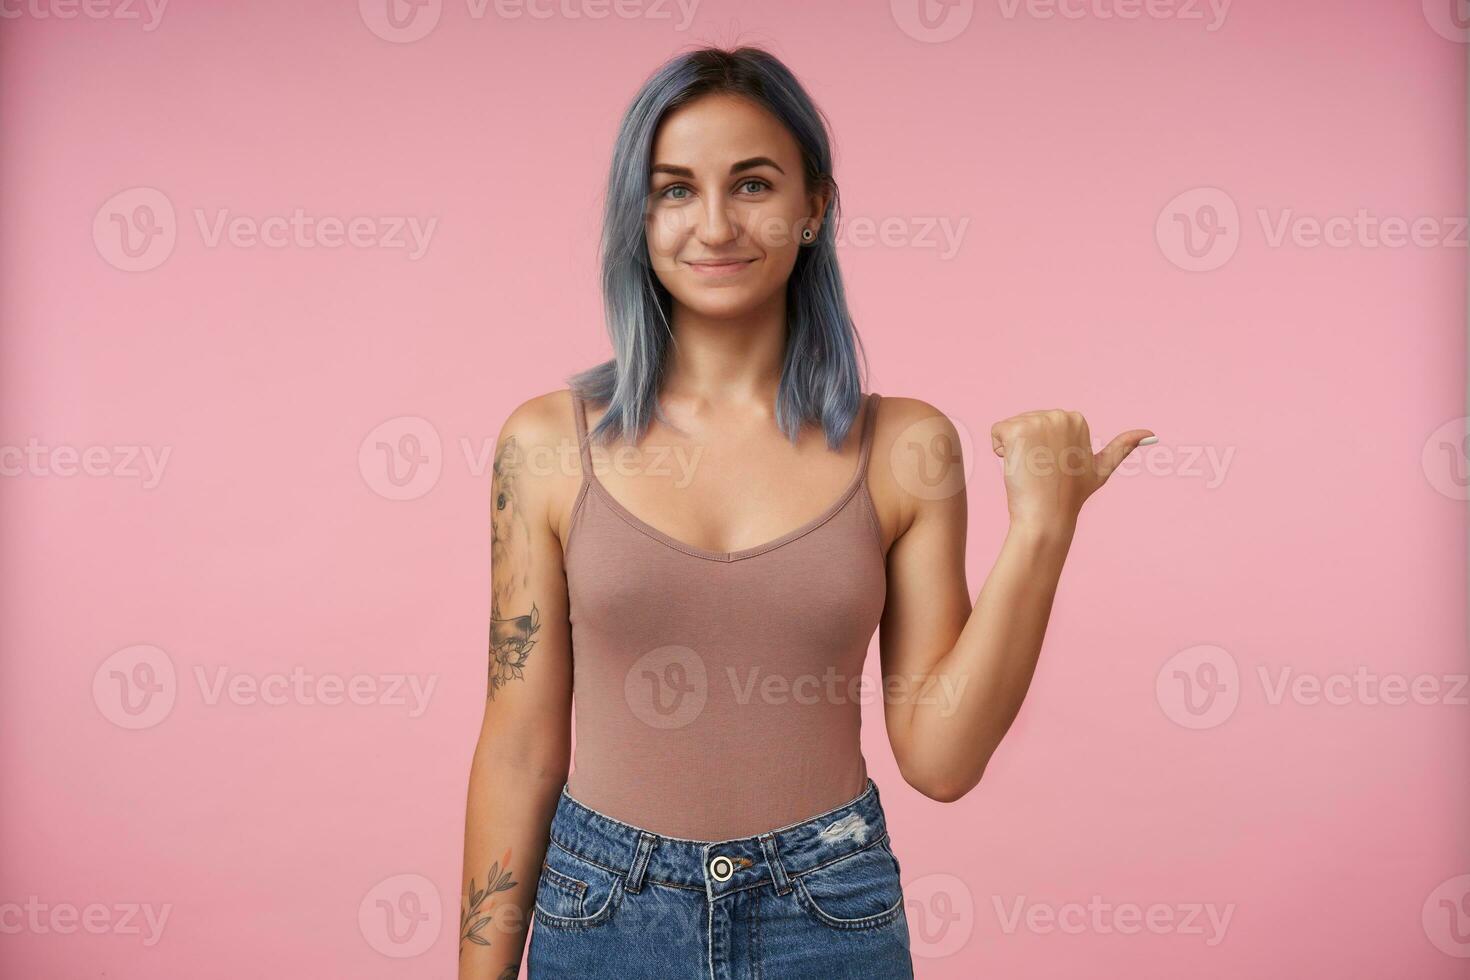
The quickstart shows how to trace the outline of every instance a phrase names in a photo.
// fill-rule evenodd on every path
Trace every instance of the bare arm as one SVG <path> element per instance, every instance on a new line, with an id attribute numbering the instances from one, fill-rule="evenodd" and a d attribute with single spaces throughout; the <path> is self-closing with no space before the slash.
<path id="1" fill-rule="evenodd" d="M 557 409 L 555 394 L 522 404 L 507 420 L 497 443 L 490 502 L 492 543 L 489 657 L 485 710 L 470 772 L 466 816 L 458 976 L 463 980 L 513 980 L 518 975 L 552 816 L 569 767 L 572 680 L 566 590 L 560 541 L 554 529 L 555 502 L 565 489 L 565 473 L 553 448 L 560 437 L 552 412 Z"/>
<path id="2" fill-rule="evenodd" d="M 926 403 L 910 399 L 884 399 L 899 403 L 900 411 L 885 428 L 893 435 L 879 445 L 892 466 L 886 484 L 900 517 L 900 531 L 888 555 L 889 595 L 880 630 L 880 646 L 886 685 L 885 723 L 904 780 L 933 799 L 948 802 L 964 797 L 979 781 L 989 760 L 1017 716 L 1034 674 L 1058 584 L 1083 502 L 1150 431 L 1131 429 L 1094 456 L 1085 420 L 1076 412 L 1030 412 L 1001 421 L 992 430 L 992 449 L 1004 458 L 1010 525 L 1003 546 L 972 609 L 964 570 L 967 506 L 958 435 L 951 422 Z"/>

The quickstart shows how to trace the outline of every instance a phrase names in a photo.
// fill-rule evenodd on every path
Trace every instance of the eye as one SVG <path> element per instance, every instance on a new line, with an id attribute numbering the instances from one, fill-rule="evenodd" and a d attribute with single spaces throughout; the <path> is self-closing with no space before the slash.
<path id="1" fill-rule="evenodd" d="M 673 191 L 687 191 L 690 189 L 685 186 L 680 184 L 675 184 L 667 187 L 659 192 L 659 197 L 666 199 L 680 200 L 684 198 L 671 196 Z"/>
<path id="2" fill-rule="evenodd" d="M 770 185 L 762 179 L 756 178 L 751 178 L 741 182 L 740 187 L 748 187 L 755 184 L 756 189 L 750 193 L 758 193 L 763 190 L 769 189 Z"/>

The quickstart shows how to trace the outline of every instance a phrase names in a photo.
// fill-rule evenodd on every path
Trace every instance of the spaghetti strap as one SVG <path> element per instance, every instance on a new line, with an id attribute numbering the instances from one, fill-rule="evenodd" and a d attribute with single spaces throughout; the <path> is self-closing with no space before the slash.
<path id="1" fill-rule="evenodd" d="M 862 426 L 860 447 L 859 466 L 863 481 L 865 481 L 872 446 L 876 412 L 881 396 L 874 391 L 868 394 L 866 410 Z"/>

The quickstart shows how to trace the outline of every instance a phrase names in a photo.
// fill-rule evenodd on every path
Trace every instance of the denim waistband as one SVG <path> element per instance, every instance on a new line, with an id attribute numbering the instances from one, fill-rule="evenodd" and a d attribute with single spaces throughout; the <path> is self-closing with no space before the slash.
<path id="1" fill-rule="evenodd" d="M 790 889 L 789 879 L 856 852 L 879 844 L 887 838 L 886 824 L 876 783 L 868 776 L 864 791 L 848 802 L 804 820 L 752 836 L 718 841 L 691 840 L 657 834 L 612 818 L 573 799 L 564 783 L 550 826 L 551 844 L 595 865 L 626 877 L 626 890 L 637 893 L 646 881 L 704 891 L 710 898 L 771 882 L 782 895 Z"/>

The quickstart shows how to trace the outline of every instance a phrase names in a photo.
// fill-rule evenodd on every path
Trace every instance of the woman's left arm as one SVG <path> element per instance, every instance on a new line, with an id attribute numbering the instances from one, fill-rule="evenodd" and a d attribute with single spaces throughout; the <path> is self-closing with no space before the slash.
<path id="1" fill-rule="evenodd" d="M 888 476 L 876 485 L 901 527 L 888 553 L 888 599 L 879 630 L 885 690 L 885 725 L 905 781 L 932 799 L 948 802 L 964 797 L 980 780 L 990 758 L 1016 717 L 1033 677 L 1060 576 L 1084 502 L 1152 431 L 1138 428 L 1122 434 L 1094 455 L 1086 422 L 1080 413 L 1057 410 L 1025 413 L 997 422 L 991 431 L 993 453 L 1003 459 L 1010 525 L 1000 553 L 972 609 L 964 567 L 967 517 L 964 471 L 954 424 L 926 403 L 913 399 L 884 399 L 895 404 L 874 448 L 888 460 Z"/>

